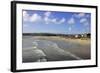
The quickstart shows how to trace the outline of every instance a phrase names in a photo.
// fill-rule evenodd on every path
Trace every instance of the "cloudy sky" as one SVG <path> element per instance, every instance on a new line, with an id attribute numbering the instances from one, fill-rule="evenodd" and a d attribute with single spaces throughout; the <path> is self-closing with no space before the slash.
<path id="1" fill-rule="evenodd" d="M 90 32 L 91 22 L 91 14 L 89 13 L 84 13 L 80 12 L 82 13 L 76 12 L 78 13 L 74 12 L 61 12 L 51 11 L 47 11 L 31 10 L 24 10 L 22 11 L 23 13 L 23 33 L 53 33 L 68 34 L 75 34 L 88 33 Z"/>

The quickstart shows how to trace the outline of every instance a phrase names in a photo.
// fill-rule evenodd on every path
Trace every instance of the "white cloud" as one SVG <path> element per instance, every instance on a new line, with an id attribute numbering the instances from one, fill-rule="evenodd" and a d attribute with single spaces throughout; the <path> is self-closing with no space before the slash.
<path id="1" fill-rule="evenodd" d="M 29 17 L 30 18 L 28 13 L 26 12 L 28 11 L 23 11 L 23 21 L 29 21 Z"/>
<path id="2" fill-rule="evenodd" d="M 74 24 L 75 23 L 75 19 L 73 17 L 69 19 L 67 23 L 70 24 Z"/>
<path id="3" fill-rule="evenodd" d="M 81 20 L 80 18 L 80 23 L 84 25 L 85 26 L 89 25 L 89 23 L 87 19 L 88 18 L 82 18 Z"/>
<path id="4" fill-rule="evenodd" d="M 56 19 L 58 18 L 52 18 L 51 20 L 50 15 L 51 17 L 52 13 L 48 11 L 49 12 L 45 12 L 44 15 L 44 20 L 46 24 L 52 23 L 57 24 L 61 24 L 65 22 L 65 18 L 63 18 L 59 20 Z"/>
<path id="5" fill-rule="evenodd" d="M 34 14 L 30 17 L 30 21 L 33 22 L 40 21 L 41 20 L 41 16 L 35 13 L 36 14 Z"/>
<path id="6" fill-rule="evenodd" d="M 25 11 L 23 11 L 23 16 L 24 18 L 27 14 L 27 12 Z"/>
<path id="7" fill-rule="evenodd" d="M 75 17 L 80 18 L 85 16 L 85 13 L 81 13 L 77 14 L 74 14 Z"/>
<path id="8" fill-rule="evenodd" d="M 53 14 L 50 12 L 45 12 L 44 14 L 44 18 L 42 18 L 39 14 L 35 13 L 31 15 L 28 14 L 27 11 L 23 11 L 23 17 L 24 21 L 29 22 L 41 22 L 42 21 L 47 24 L 51 23 L 56 24 L 61 24 L 65 22 L 67 20 L 64 18 L 60 18 L 62 19 L 57 20 L 57 18 L 53 17 L 55 18 L 51 18 L 49 17 Z"/>
<path id="9" fill-rule="evenodd" d="M 51 12 L 46 12 L 44 13 L 45 17 L 49 17 L 51 14 Z"/>
<path id="10" fill-rule="evenodd" d="M 78 16 L 81 17 L 85 16 L 85 13 L 79 13 Z"/>
<path id="11" fill-rule="evenodd" d="M 63 18 L 59 21 L 59 24 L 61 24 L 65 22 L 66 20 L 67 19 Z"/>
<path id="12" fill-rule="evenodd" d="M 57 19 L 55 18 L 51 20 L 53 23 L 57 23 Z"/>
<path id="13" fill-rule="evenodd" d="M 40 21 L 41 20 L 41 16 L 35 13 L 30 16 L 27 12 L 28 11 L 23 11 L 23 21 L 28 22 L 33 22 Z"/>
<path id="14" fill-rule="evenodd" d="M 57 21 L 57 19 L 55 18 L 50 20 L 52 21 L 51 22 L 55 24 L 61 24 L 65 22 L 65 18 L 63 18 Z"/>
<path id="15" fill-rule="evenodd" d="M 51 20 L 47 17 L 44 17 L 44 20 L 47 25 L 50 21 Z"/>
<path id="16" fill-rule="evenodd" d="M 81 20 L 80 18 L 80 23 L 83 23 L 87 21 L 87 19 L 86 18 L 82 18 Z"/>
<path id="17" fill-rule="evenodd" d="M 45 12 L 44 15 L 44 20 L 46 24 L 49 24 L 51 21 L 51 19 L 49 18 L 51 14 L 51 12 Z"/>
<path id="18" fill-rule="evenodd" d="M 44 20 L 46 24 L 52 23 L 57 24 L 58 24 L 58 22 L 56 18 L 51 19 L 47 17 L 45 17 Z"/>

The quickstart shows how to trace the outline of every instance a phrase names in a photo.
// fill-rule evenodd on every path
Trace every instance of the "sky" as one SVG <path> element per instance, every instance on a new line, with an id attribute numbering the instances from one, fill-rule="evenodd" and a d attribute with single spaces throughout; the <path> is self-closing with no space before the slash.
<path id="1" fill-rule="evenodd" d="M 54 33 L 58 34 L 56 33 L 61 34 L 79 34 L 90 33 L 91 31 L 91 13 L 75 12 L 68 12 L 52 11 L 48 11 L 32 10 L 23 10 L 22 12 L 23 14 L 22 19 L 23 17 L 22 21 L 23 21 L 22 25 L 23 23 L 23 33 Z"/>

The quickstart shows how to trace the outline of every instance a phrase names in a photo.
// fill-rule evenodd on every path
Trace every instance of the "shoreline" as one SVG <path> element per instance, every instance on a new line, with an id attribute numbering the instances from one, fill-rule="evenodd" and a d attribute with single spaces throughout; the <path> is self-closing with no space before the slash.
<path id="1" fill-rule="evenodd" d="M 42 40 L 40 39 L 45 40 L 58 40 L 69 41 L 69 40 L 74 43 L 77 43 L 75 42 L 80 43 L 81 43 L 85 45 L 86 44 L 90 44 L 91 43 L 91 39 L 89 38 L 68 38 L 57 36 L 33 36 L 33 38 L 38 39 Z"/>

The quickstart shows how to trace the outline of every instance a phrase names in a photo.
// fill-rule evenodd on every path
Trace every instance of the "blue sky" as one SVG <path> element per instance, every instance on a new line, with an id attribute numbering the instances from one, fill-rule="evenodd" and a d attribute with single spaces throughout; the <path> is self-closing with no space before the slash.
<path id="1" fill-rule="evenodd" d="M 51 33 L 66 34 L 79 34 L 86 33 L 90 33 L 91 29 L 91 15 L 90 13 L 76 12 L 67 12 L 51 11 L 47 11 L 31 10 L 23 10 L 23 33 Z"/>

